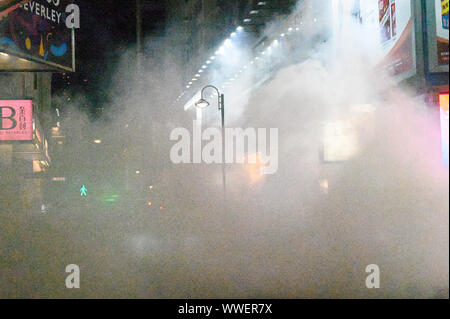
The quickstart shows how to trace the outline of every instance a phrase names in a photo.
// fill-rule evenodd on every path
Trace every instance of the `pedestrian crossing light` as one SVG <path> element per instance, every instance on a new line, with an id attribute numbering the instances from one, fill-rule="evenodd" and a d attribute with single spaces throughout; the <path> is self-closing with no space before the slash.
<path id="1" fill-rule="evenodd" d="M 84 184 L 80 189 L 81 198 L 82 197 L 87 197 L 87 191 L 88 191 L 86 187 L 85 186 Z"/>

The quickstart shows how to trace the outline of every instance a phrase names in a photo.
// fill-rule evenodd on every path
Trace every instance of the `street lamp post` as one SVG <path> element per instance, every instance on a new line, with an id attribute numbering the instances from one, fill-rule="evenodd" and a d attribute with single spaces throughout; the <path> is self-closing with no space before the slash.
<path id="1" fill-rule="evenodd" d="M 221 94 L 219 90 L 215 86 L 211 85 L 207 85 L 202 89 L 201 94 L 201 99 L 195 103 L 196 107 L 202 109 L 207 108 L 210 104 L 204 97 L 204 92 L 210 88 L 215 90 L 217 94 L 218 98 L 218 108 L 221 113 L 222 147 L 222 176 L 224 203 L 224 210 L 226 206 L 226 178 L 225 155 L 225 103 L 224 94 Z"/>

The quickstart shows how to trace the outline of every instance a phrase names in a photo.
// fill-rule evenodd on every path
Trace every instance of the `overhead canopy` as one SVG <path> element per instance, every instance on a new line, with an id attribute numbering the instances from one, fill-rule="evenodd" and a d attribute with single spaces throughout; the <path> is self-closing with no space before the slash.
<path id="1" fill-rule="evenodd" d="M 66 7 L 74 0 L 60 0 L 56 1 L 40 0 L 31 1 L 15 0 L 0 0 L 0 71 L 37 71 L 58 72 L 75 71 L 74 51 L 74 29 L 69 29 L 66 25 Z"/>

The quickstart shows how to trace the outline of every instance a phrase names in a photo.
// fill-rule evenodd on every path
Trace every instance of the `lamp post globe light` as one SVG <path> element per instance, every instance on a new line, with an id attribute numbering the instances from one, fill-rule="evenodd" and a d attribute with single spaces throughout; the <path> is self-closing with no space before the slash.
<path id="1" fill-rule="evenodd" d="M 223 188 L 224 206 L 224 210 L 226 210 L 226 180 L 225 157 L 225 112 L 224 114 L 225 107 L 225 103 L 224 94 L 221 94 L 219 90 L 214 85 L 208 85 L 203 88 L 201 92 L 201 96 L 200 100 L 195 103 L 195 106 L 200 109 L 204 109 L 210 106 L 210 103 L 204 98 L 204 94 L 207 89 L 212 89 L 216 91 L 218 98 L 218 108 L 221 113 L 221 118 L 222 140 L 222 176 Z"/>
<path id="2" fill-rule="evenodd" d="M 200 109 L 202 109 L 207 108 L 210 104 L 209 102 L 203 99 L 201 99 L 197 102 L 196 103 L 196 107 Z"/>

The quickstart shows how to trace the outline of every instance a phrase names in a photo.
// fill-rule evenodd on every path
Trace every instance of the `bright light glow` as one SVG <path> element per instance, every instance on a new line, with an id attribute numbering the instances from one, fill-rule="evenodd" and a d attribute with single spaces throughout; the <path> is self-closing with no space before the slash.
<path id="1" fill-rule="evenodd" d="M 188 85 L 185 87 L 188 89 L 191 87 Z"/>
<path id="2" fill-rule="evenodd" d="M 441 141 L 442 147 L 443 161 L 444 165 L 449 166 L 449 92 L 439 94 L 440 115 L 441 121 Z"/>
<path id="3" fill-rule="evenodd" d="M 103 143 L 102 142 L 102 140 L 98 139 L 94 140 L 94 143 L 99 144 Z"/>
<path id="4" fill-rule="evenodd" d="M 210 57 L 210 60 L 215 60 L 215 58 L 217 57 L 214 56 Z"/>
<path id="5" fill-rule="evenodd" d="M 225 42 L 226 47 L 227 46 L 231 45 L 232 42 L 231 39 L 226 39 Z"/>
<path id="6" fill-rule="evenodd" d="M 236 32 L 232 32 L 230 36 L 232 37 L 236 36 Z"/>
<path id="7" fill-rule="evenodd" d="M 186 111 L 192 107 L 195 107 L 195 103 L 200 99 L 201 99 L 201 92 L 199 89 L 192 97 L 184 106 L 184 110 Z"/>
<path id="8" fill-rule="evenodd" d="M 279 36 L 284 37 L 285 37 L 285 34 L 283 33 Z"/>
<path id="9" fill-rule="evenodd" d="M 203 65 L 202 68 L 205 69 L 208 67 L 205 65 Z"/>
<path id="10" fill-rule="evenodd" d="M 247 18 L 243 20 L 244 22 L 248 23 L 252 21 L 250 18 Z"/>
<path id="11" fill-rule="evenodd" d="M 324 139 L 323 145 L 324 151 L 324 162 L 338 162 L 350 160 L 352 158 L 358 153 L 358 147 L 357 138 L 353 124 L 349 121 L 338 121 L 334 122 L 329 122 L 325 124 Z"/>
<path id="12" fill-rule="evenodd" d="M 288 30 L 290 33 L 293 29 L 294 28 L 289 28 Z"/>
<path id="13" fill-rule="evenodd" d="M 147 204 L 148 206 L 152 206 L 152 202 L 150 201 L 148 201 Z"/>
<path id="14" fill-rule="evenodd" d="M 236 30 L 238 31 L 242 31 L 243 29 L 243 27 L 242 26 L 238 26 Z"/>
<path id="15" fill-rule="evenodd" d="M 211 61 L 209 59 L 207 62 L 206 60 L 206 64 L 211 64 Z"/>
<path id="16" fill-rule="evenodd" d="M 200 74 L 196 74 L 195 77 L 198 77 L 196 78 L 200 77 Z"/>
<path id="17" fill-rule="evenodd" d="M 439 102 L 440 108 L 444 111 L 449 111 L 449 93 L 440 93 L 439 96 Z"/>
<path id="18" fill-rule="evenodd" d="M 252 10 L 251 12 L 250 10 L 250 15 L 254 15 L 259 13 L 259 10 Z"/>
<path id="19" fill-rule="evenodd" d="M 140 173 L 139 169 L 138 171 L 137 169 L 136 174 L 139 175 Z"/>
<path id="20" fill-rule="evenodd" d="M 210 105 L 209 102 L 203 99 L 200 99 L 199 101 L 195 103 L 195 106 L 200 109 L 202 109 L 206 108 Z"/>
<path id="21" fill-rule="evenodd" d="M 9 57 L 10 56 L 6 53 L 2 52 L 0 52 L 0 56 L 1 55 L 5 57 Z"/>
<path id="22" fill-rule="evenodd" d="M 325 194 L 328 194 L 329 188 L 329 184 L 328 180 L 324 179 L 325 180 L 319 180 L 319 183 L 321 188 Z"/>
<path id="23" fill-rule="evenodd" d="M 246 154 L 245 162 L 246 164 L 246 168 L 250 179 L 250 183 L 253 184 L 258 182 L 262 180 L 264 176 L 261 172 L 261 169 L 267 165 L 262 162 L 261 155 L 259 152 L 255 154 Z"/>

